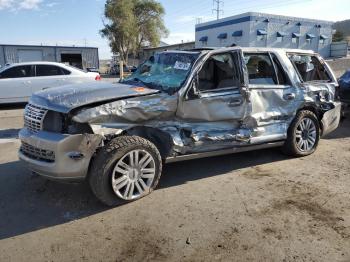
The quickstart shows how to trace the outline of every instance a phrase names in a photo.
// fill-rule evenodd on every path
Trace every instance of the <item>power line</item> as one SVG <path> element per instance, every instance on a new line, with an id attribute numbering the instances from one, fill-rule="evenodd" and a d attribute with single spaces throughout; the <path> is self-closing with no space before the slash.
<path id="1" fill-rule="evenodd" d="M 312 0 L 278 0 L 280 1 L 271 2 L 268 4 L 254 4 L 249 6 L 245 6 L 244 8 L 235 9 L 235 13 L 245 11 L 249 11 L 249 9 L 264 8 L 268 8 L 284 6 L 299 4 L 299 3 L 303 3 L 311 1 Z M 185 25 L 191 24 L 195 24 L 195 16 L 192 21 L 189 21 L 183 22 L 172 27 L 177 29 L 179 28 L 184 29 L 187 27 Z M 242 1 L 240 2 L 254 3 L 256 0 L 248 0 Z M 202 12 L 201 12 L 196 14 L 199 18 L 202 13 L 203 15 L 206 13 Z"/>
<path id="2" fill-rule="evenodd" d="M 216 8 L 211 9 L 213 10 L 211 11 L 216 12 L 217 16 L 217 20 L 221 19 L 220 18 L 220 13 L 223 14 L 223 9 L 220 9 L 220 5 L 225 3 L 222 1 L 224 0 L 213 0 L 213 4 L 214 8 L 215 6 L 216 3 Z"/>

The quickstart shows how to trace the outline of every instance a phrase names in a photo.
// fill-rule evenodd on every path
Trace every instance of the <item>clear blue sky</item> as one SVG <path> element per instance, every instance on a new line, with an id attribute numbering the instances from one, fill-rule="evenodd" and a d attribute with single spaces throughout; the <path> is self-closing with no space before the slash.
<path id="1" fill-rule="evenodd" d="M 100 58 L 109 58 L 111 54 L 106 40 L 101 38 L 98 32 L 102 27 L 104 0 L 0 0 L 0 44 L 19 44 L 80 45 L 97 46 L 100 50 Z M 334 21 L 350 19 L 350 4 L 349 0 L 263 0 L 224 0 L 222 17 L 229 16 L 249 11 L 264 12 L 276 14 L 296 16 Z M 170 33 L 169 37 L 163 40 L 168 43 L 194 40 L 194 27 L 196 18 L 201 18 L 203 22 L 211 20 L 215 18 L 212 12 L 213 5 L 211 0 L 160 0 L 166 11 L 165 21 Z"/>

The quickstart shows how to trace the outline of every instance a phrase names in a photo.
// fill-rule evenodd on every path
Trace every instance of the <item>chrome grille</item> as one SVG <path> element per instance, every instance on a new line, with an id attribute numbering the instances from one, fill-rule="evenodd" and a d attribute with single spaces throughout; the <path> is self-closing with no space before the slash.
<path id="1" fill-rule="evenodd" d="M 28 144 L 24 142 L 22 142 L 20 150 L 23 154 L 32 159 L 48 162 L 52 163 L 53 162 L 55 161 L 55 154 L 53 151 L 41 149 Z"/>
<path id="2" fill-rule="evenodd" d="M 36 133 L 41 130 L 42 130 L 42 126 L 43 120 L 48 110 L 33 104 L 28 104 L 25 109 L 24 118 L 24 126 L 29 130 L 32 132 Z"/>

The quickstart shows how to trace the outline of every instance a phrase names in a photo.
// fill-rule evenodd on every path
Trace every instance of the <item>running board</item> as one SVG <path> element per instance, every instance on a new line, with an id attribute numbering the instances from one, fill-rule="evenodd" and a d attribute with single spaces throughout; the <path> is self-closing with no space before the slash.
<path id="1" fill-rule="evenodd" d="M 186 155 L 182 155 L 173 157 L 168 157 L 165 162 L 168 163 L 191 160 L 195 159 L 211 157 L 237 153 L 250 151 L 264 149 L 282 146 L 284 143 L 284 141 L 278 141 L 280 142 L 275 142 L 263 144 L 255 145 L 240 147 L 232 148 L 223 150 L 211 151 L 212 152 L 195 153 Z"/>

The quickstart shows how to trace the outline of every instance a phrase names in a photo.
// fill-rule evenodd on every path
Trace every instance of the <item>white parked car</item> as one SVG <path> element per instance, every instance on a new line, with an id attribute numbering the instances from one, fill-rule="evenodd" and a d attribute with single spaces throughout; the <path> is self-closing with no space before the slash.
<path id="1" fill-rule="evenodd" d="M 91 81 L 100 80 L 101 78 L 99 74 L 94 72 L 87 72 L 71 66 L 60 63 L 52 62 L 27 62 L 25 63 L 15 63 L 0 69 L 0 104 L 22 102 L 26 102 L 34 92 L 54 87 L 70 84 L 87 82 Z"/>

